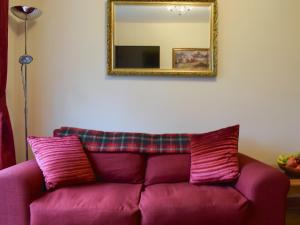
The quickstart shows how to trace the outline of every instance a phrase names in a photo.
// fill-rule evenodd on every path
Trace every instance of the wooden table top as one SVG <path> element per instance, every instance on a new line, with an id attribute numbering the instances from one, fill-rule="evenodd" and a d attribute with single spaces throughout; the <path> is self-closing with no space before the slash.
<path id="1" fill-rule="evenodd" d="M 300 186 L 300 179 L 290 179 L 290 182 L 291 186 Z"/>
<path id="2" fill-rule="evenodd" d="M 295 201 L 297 201 L 297 205 L 300 206 L 299 199 L 300 201 L 300 179 L 291 178 L 290 181 L 290 189 L 288 194 L 288 198 L 294 198 L 298 199 Z"/>

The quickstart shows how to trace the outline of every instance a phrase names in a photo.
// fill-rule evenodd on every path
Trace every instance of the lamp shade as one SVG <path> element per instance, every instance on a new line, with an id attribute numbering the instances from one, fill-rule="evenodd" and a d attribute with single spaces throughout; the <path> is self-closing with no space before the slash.
<path id="1" fill-rule="evenodd" d="M 37 18 L 42 14 L 41 10 L 38 9 L 34 7 L 22 6 L 13 6 L 12 8 L 11 6 L 11 11 L 14 15 L 20 19 L 25 20 L 33 20 Z"/>

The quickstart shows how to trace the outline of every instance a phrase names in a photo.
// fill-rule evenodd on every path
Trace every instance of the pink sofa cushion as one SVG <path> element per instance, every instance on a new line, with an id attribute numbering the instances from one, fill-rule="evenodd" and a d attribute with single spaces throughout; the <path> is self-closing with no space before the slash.
<path id="1" fill-rule="evenodd" d="M 147 162 L 145 180 L 145 185 L 149 185 L 161 183 L 188 182 L 190 174 L 190 154 L 165 154 L 163 155 L 149 155 L 147 158 Z"/>
<path id="2" fill-rule="evenodd" d="M 48 190 L 64 186 L 78 184 L 87 183 L 95 181 L 95 176 L 90 163 L 83 149 L 79 139 L 77 136 L 70 136 L 66 137 L 29 137 L 28 141 L 31 146 L 33 152 L 37 162 L 44 175 L 46 186 Z"/>
<path id="3" fill-rule="evenodd" d="M 187 183 L 176 183 L 172 184 L 160 184 L 148 186 L 141 195 L 140 208 L 142 216 L 142 225 L 164 225 L 168 224 L 185 225 L 197 225 L 201 224 L 212 225 L 243 225 L 247 224 L 248 213 L 248 202 L 246 198 L 232 187 L 228 186 L 208 186 L 204 185 L 198 186 Z"/>
<path id="4" fill-rule="evenodd" d="M 105 182 L 128 183 L 143 183 L 144 179 L 145 169 L 145 157 L 143 154 L 123 153 L 93 153 L 89 152 L 88 156 L 92 164 L 94 170 L 98 179 L 99 180 Z"/>
<path id="5" fill-rule="evenodd" d="M 205 184 L 212 183 L 227 182 L 235 180 L 239 175 L 238 156 L 237 158 L 238 150 L 239 127 L 238 125 L 207 133 L 197 135 L 193 135 L 191 139 L 191 162 L 190 183 L 197 184 Z"/>
<path id="6" fill-rule="evenodd" d="M 51 225 L 55 224 L 66 225 L 131 225 L 140 225 L 140 216 L 138 204 L 142 185 L 140 184 L 123 184 L 101 183 L 86 185 L 61 188 L 53 192 L 49 192 L 42 197 L 32 202 L 30 206 L 30 211 L 31 225 Z"/>

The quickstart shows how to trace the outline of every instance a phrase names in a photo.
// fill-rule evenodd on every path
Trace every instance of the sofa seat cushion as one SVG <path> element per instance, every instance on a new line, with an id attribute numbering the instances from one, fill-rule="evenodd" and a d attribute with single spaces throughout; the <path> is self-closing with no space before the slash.
<path id="1" fill-rule="evenodd" d="M 148 186 L 141 195 L 140 208 L 142 215 L 142 225 L 168 225 L 172 224 L 181 225 L 197 225 L 201 224 L 210 225 L 244 225 L 246 224 L 248 208 L 248 200 L 232 187 L 228 186 L 208 186 L 206 185 L 198 186 L 187 183 L 175 183 L 173 184 L 160 184 Z"/>
<path id="2" fill-rule="evenodd" d="M 142 184 L 126 184 L 104 183 L 96 183 L 96 184 L 68 187 L 59 189 L 53 192 L 48 193 L 31 203 L 30 207 L 31 221 L 31 225 L 83 225 L 136 225 L 140 224 L 140 216 L 138 204 L 140 197 Z"/>

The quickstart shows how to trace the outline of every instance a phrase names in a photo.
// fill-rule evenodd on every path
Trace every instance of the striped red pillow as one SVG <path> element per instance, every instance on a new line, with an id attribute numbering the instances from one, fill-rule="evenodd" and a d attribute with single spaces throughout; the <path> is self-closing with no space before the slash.
<path id="1" fill-rule="evenodd" d="M 238 156 L 237 158 L 238 149 L 239 125 L 234 126 L 211 132 L 197 135 L 193 135 L 191 139 L 191 162 L 190 183 L 197 184 L 204 184 L 226 182 L 232 181 L 236 179 L 239 175 Z"/>
<path id="2" fill-rule="evenodd" d="M 37 162 L 44 175 L 47 190 L 54 189 L 60 187 L 70 185 L 96 181 L 95 176 L 89 161 L 84 151 L 80 141 L 77 136 L 69 136 L 65 137 L 29 137 L 28 140 L 34 154 Z"/>

